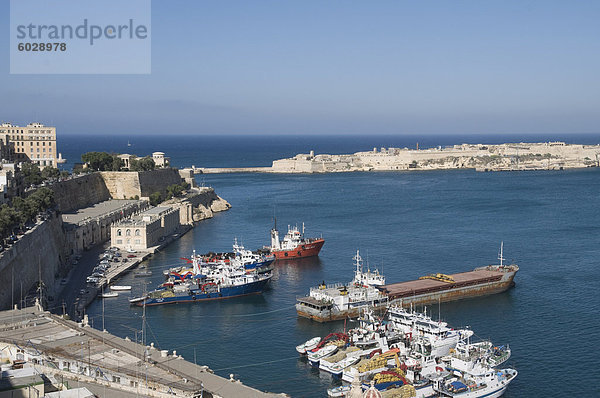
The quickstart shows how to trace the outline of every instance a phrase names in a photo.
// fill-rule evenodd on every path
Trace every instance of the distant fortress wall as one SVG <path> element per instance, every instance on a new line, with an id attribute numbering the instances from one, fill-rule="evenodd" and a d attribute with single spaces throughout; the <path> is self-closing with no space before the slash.
<path id="1" fill-rule="evenodd" d="M 275 160 L 270 171 L 277 173 L 311 173 L 334 172 L 369 171 L 420 170 L 453 169 L 469 168 L 479 170 L 526 170 L 595 167 L 600 166 L 600 146 L 594 145 L 567 144 L 563 142 L 548 142 L 544 143 L 509 143 L 497 145 L 471 144 L 462 144 L 449 147 L 441 147 L 424 149 L 392 148 L 375 148 L 371 151 L 337 155 L 321 154 L 298 154 L 292 158 Z"/>

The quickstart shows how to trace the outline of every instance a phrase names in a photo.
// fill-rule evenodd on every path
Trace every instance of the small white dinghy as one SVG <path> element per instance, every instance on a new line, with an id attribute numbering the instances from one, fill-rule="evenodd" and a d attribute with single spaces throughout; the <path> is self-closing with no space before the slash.
<path id="1" fill-rule="evenodd" d="M 321 339 L 321 337 L 315 337 L 311 339 L 300 345 L 296 346 L 296 350 L 299 354 L 304 355 L 309 351 L 315 348 L 320 343 Z"/>
<path id="2" fill-rule="evenodd" d="M 110 289 L 113 291 L 124 291 L 131 290 L 131 286 L 127 285 L 113 285 L 115 286 L 110 286 Z"/>
<path id="3" fill-rule="evenodd" d="M 107 298 L 118 297 L 118 293 L 116 292 L 105 292 L 107 293 L 102 293 L 101 296 L 103 298 Z"/>
<path id="4" fill-rule="evenodd" d="M 141 296 L 143 297 L 137 297 L 130 299 L 129 300 L 130 303 L 133 304 L 144 301 L 146 298 L 146 296 Z"/>
<path id="5" fill-rule="evenodd" d="M 327 393 L 329 397 L 346 397 L 346 395 L 350 392 L 351 388 L 351 386 L 345 385 L 337 387 L 328 389 Z"/>

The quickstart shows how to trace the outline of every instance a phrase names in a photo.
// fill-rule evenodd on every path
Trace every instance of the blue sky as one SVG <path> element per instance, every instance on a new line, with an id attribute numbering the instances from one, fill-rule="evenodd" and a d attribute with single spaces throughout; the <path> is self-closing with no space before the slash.
<path id="1" fill-rule="evenodd" d="M 8 28 L 0 38 L 0 52 L 5 55 L 0 65 L 0 120 L 21 124 L 35 120 L 57 126 L 59 133 L 154 134 L 182 133 L 197 134 L 397 134 L 600 133 L 600 1 L 386 1 L 348 1 L 280 0 L 210 1 L 156 0 L 152 1 L 152 73 L 148 75 L 9 75 Z M 0 25 L 9 25 L 9 1 L 0 1 Z"/>

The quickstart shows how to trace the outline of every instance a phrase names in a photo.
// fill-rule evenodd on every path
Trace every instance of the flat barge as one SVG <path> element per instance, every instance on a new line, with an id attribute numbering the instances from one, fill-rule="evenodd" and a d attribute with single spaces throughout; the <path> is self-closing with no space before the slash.
<path id="1" fill-rule="evenodd" d="M 361 310 L 368 306 L 377 311 L 385 309 L 390 304 L 405 306 L 433 304 L 499 293 L 503 292 L 514 286 L 514 277 L 520 268 L 515 264 L 503 265 L 502 248 L 499 257 L 501 265 L 490 265 L 476 268 L 471 271 L 448 275 L 442 274 L 435 274 L 422 277 L 416 280 L 389 284 L 380 283 L 357 282 L 357 277 L 348 285 L 321 286 L 311 289 L 309 296 L 297 298 L 296 305 L 297 313 L 300 317 L 304 317 L 320 322 L 334 321 L 358 316 Z M 356 275 L 362 275 L 357 261 Z M 354 290 L 360 290 L 356 295 Z"/>
<path id="2" fill-rule="evenodd" d="M 477 268 L 472 271 L 448 275 L 449 279 L 430 277 L 416 280 L 385 285 L 378 288 L 387 296 L 390 303 L 405 305 L 425 305 L 493 294 L 503 292 L 514 286 L 514 277 L 519 268 L 515 264 L 506 266 L 497 266 L 493 265 Z"/>

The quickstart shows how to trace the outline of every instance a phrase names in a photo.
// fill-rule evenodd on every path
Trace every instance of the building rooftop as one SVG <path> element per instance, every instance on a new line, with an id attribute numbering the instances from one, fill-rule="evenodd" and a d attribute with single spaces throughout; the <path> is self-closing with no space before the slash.
<path id="1" fill-rule="evenodd" d="M 75 212 L 62 213 L 63 222 L 73 224 L 77 224 L 85 220 L 103 216 L 120 210 L 130 205 L 142 203 L 144 201 L 136 200 L 123 200 L 111 199 L 86 208 L 79 209 Z"/>
<path id="2" fill-rule="evenodd" d="M 167 206 L 156 206 L 158 207 L 153 207 L 146 210 L 140 213 L 140 215 L 159 215 L 163 213 L 164 212 L 172 210 L 172 208 Z"/>

